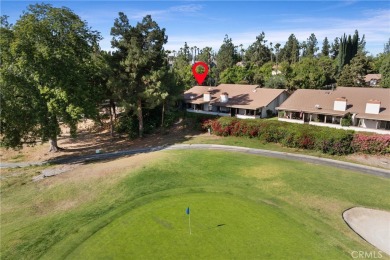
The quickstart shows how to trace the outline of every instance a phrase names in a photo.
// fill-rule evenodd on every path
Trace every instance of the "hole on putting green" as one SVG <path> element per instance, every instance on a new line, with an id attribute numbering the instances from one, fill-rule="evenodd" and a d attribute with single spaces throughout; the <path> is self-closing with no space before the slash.
<path id="1" fill-rule="evenodd" d="M 217 227 L 221 227 L 227 225 L 225 224 L 218 224 Z"/>

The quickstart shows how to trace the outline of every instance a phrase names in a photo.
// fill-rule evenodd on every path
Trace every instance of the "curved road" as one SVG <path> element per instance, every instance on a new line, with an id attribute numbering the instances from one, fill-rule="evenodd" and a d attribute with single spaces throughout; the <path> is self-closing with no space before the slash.
<path id="1" fill-rule="evenodd" d="M 125 156 L 162 150 L 221 150 L 226 151 L 246 153 L 276 158 L 307 162 L 315 164 L 327 165 L 338 168 L 345 169 L 362 173 L 367 174 L 390 178 L 390 170 L 373 167 L 341 161 L 305 155 L 259 149 L 234 146 L 207 144 L 176 144 L 178 145 L 162 146 L 130 150 L 120 151 L 108 153 L 88 155 L 64 158 L 43 162 L 19 163 L 0 163 L 0 168 L 25 167 L 35 165 L 41 165 L 46 163 L 63 164 L 84 163 L 94 161 L 114 159 Z"/>

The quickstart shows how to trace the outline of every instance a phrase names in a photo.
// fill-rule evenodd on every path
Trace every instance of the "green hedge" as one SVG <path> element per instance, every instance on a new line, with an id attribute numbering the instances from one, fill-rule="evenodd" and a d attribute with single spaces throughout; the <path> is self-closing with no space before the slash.
<path id="1" fill-rule="evenodd" d="M 351 143 L 354 137 L 354 131 L 344 131 L 346 130 L 314 126 L 310 125 L 294 124 L 276 121 L 258 120 L 241 120 L 236 118 L 225 117 L 214 120 L 209 120 L 203 123 L 204 128 L 211 128 L 216 135 L 225 136 L 238 136 L 254 138 L 268 142 L 281 143 L 283 146 L 303 149 L 318 150 L 324 153 L 335 155 L 343 155 L 353 153 Z"/>

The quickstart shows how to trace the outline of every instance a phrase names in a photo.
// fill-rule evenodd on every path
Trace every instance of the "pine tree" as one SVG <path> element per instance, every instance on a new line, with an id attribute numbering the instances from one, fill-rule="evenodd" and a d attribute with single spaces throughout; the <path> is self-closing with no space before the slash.
<path id="1" fill-rule="evenodd" d="M 247 48 L 245 55 L 245 60 L 249 62 L 258 66 L 262 66 L 265 63 L 271 60 L 271 52 L 269 48 L 265 45 L 267 41 L 266 39 L 265 41 L 265 34 L 263 31 L 261 34 L 256 37 L 256 41 Z"/>
<path id="2" fill-rule="evenodd" d="M 226 34 L 223 43 L 220 48 L 217 55 L 217 67 L 220 73 L 226 69 L 231 67 L 237 62 L 238 58 L 238 57 L 235 46 L 234 45 L 231 38 L 230 39 Z"/>
<path id="3" fill-rule="evenodd" d="M 384 48 L 383 53 L 385 54 L 389 54 L 390 52 L 390 37 L 388 41 L 388 42 L 384 44 Z"/>
<path id="4" fill-rule="evenodd" d="M 339 39 L 337 36 L 334 40 L 334 41 L 331 46 L 330 55 L 331 53 L 331 57 L 334 61 L 338 56 L 340 47 Z"/>
<path id="5" fill-rule="evenodd" d="M 318 42 L 316 37 L 314 33 L 313 32 L 307 40 L 306 45 L 307 51 L 306 56 L 311 57 L 313 57 L 316 52 L 317 52 L 319 48 L 317 46 Z"/>
<path id="6" fill-rule="evenodd" d="M 147 107 L 151 108 L 155 107 L 166 94 L 163 89 L 162 81 L 165 76 L 166 68 L 166 57 L 163 46 L 167 41 L 167 37 L 165 34 L 165 28 L 161 29 L 156 22 L 152 19 L 150 15 L 145 16 L 142 21 L 135 26 L 131 26 L 127 17 L 124 13 L 120 12 L 119 17 L 115 19 L 114 25 L 111 30 L 111 35 L 114 37 L 112 41 L 112 46 L 117 49 L 115 55 L 119 57 L 120 76 L 117 80 L 121 82 L 121 95 L 128 106 L 132 106 L 134 111 L 138 118 L 139 128 L 139 137 L 143 137 L 144 128 L 143 119 L 143 108 Z"/>
<path id="7" fill-rule="evenodd" d="M 326 36 L 324 40 L 325 41 L 323 41 L 321 53 L 322 55 L 328 57 L 330 52 L 330 45 L 328 40 Z"/>
<path id="8" fill-rule="evenodd" d="M 294 34 L 291 34 L 288 39 L 284 46 L 280 51 L 279 55 L 280 57 L 280 61 L 286 61 L 290 64 L 298 62 L 299 58 L 299 52 L 300 46 L 299 42 L 296 38 Z"/>

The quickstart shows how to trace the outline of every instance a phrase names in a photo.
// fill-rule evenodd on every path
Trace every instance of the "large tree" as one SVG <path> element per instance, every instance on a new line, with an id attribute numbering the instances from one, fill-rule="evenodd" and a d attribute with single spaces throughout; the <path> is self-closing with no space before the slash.
<path id="1" fill-rule="evenodd" d="M 321 54 L 326 57 L 328 57 L 330 53 L 330 45 L 327 37 L 325 37 L 324 42 L 323 40 Z"/>
<path id="2" fill-rule="evenodd" d="M 349 35 L 348 38 L 344 33 L 344 35 L 340 40 L 339 50 L 338 57 L 338 71 L 341 72 L 344 66 L 348 64 L 350 64 L 351 61 L 355 56 L 358 52 L 361 53 L 365 54 L 364 51 L 365 42 L 365 38 L 364 34 L 362 39 L 359 38 L 359 34 L 357 30 L 355 30 L 355 32 L 353 36 Z"/>
<path id="3" fill-rule="evenodd" d="M 298 40 L 297 39 L 294 34 L 291 34 L 288 39 L 284 46 L 280 51 L 279 55 L 279 61 L 286 61 L 290 64 L 294 63 L 299 61 L 299 53 L 300 45 Z"/>
<path id="4" fill-rule="evenodd" d="M 337 37 L 333 40 L 335 41 L 331 44 L 330 55 L 331 53 L 331 57 L 334 61 L 338 56 L 340 47 L 339 38 Z"/>
<path id="5" fill-rule="evenodd" d="M 350 64 L 345 65 L 337 82 L 338 86 L 365 86 L 366 84 L 365 80 L 364 79 L 365 75 L 366 75 L 371 72 L 370 62 L 368 58 L 362 53 L 358 53 L 351 61 Z"/>
<path id="6" fill-rule="evenodd" d="M 389 39 L 384 45 L 384 49 L 383 53 L 385 54 L 389 54 L 390 52 L 390 37 Z"/>
<path id="7" fill-rule="evenodd" d="M 247 49 L 245 53 L 245 61 L 246 61 L 253 65 L 261 66 L 265 63 L 271 60 L 271 51 L 266 44 L 267 40 L 265 40 L 265 33 L 263 32 L 257 36 L 256 37 L 256 41 L 250 45 Z"/>
<path id="8" fill-rule="evenodd" d="M 196 82 L 192 74 L 191 65 L 191 58 L 189 53 L 189 49 L 190 49 L 187 44 L 185 42 L 184 47 L 180 48 L 180 50 L 174 60 L 173 69 L 176 81 L 175 84 L 180 86 L 184 89 L 188 89 L 192 87 Z"/>
<path id="9" fill-rule="evenodd" d="M 382 76 L 381 83 L 380 81 L 380 86 L 386 88 L 390 88 L 390 53 L 388 53 L 384 55 L 384 58 L 382 64 L 380 68 L 380 72 Z"/>
<path id="10" fill-rule="evenodd" d="M 38 4 L 29 6 L 13 27 L 2 21 L 1 62 L 1 126 L 2 144 L 7 147 L 20 147 L 25 143 L 35 143 L 39 138 L 42 142 L 50 139 L 50 151 L 58 151 L 57 137 L 60 133 L 60 122 L 69 125 L 72 134 L 75 134 L 78 120 L 82 117 L 93 117 L 97 114 L 96 105 L 97 101 L 92 76 L 94 69 L 93 52 L 99 52 L 97 42 L 100 38 L 99 33 L 92 31 L 81 18 L 67 8 L 56 8 L 46 4 Z"/>
<path id="11" fill-rule="evenodd" d="M 313 32 L 307 40 L 306 43 L 306 56 L 311 57 L 313 57 L 315 53 L 320 49 L 317 47 L 318 41 L 314 33 Z"/>
<path id="12" fill-rule="evenodd" d="M 165 34 L 165 28 L 161 29 L 155 21 L 153 21 L 150 15 L 145 16 L 142 21 L 135 26 L 131 26 L 127 17 L 124 13 L 120 12 L 119 17 L 115 19 L 114 25 L 111 30 L 112 40 L 112 47 L 116 48 L 114 54 L 119 62 L 119 78 L 118 78 L 121 96 L 127 105 L 134 111 L 138 118 L 139 128 L 139 136 L 143 137 L 144 126 L 143 123 L 143 107 L 152 108 L 159 104 L 159 102 L 166 94 L 162 87 L 161 81 L 165 76 L 166 69 L 165 54 L 163 45 L 167 43 L 167 37 Z"/>
<path id="13" fill-rule="evenodd" d="M 217 62 L 217 66 L 220 73 L 221 72 L 228 68 L 231 68 L 238 60 L 238 55 L 236 49 L 236 48 L 233 43 L 231 38 L 228 37 L 228 35 L 225 35 L 224 41 L 219 50 L 216 58 Z"/>
<path id="14" fill-rule="evenodd" d="M 329 84 L 333 82 L 333 77 L 334 73 L 333 64 L 332 60 L 328 57 L 321 57 L 320 59 L 312 57 L 305 57 L 299 62 L 293 65 L 294 76 L 292 79 L 292 85 L 297 88 L 312 89 L 319 89 L 325 85 Z"/>

